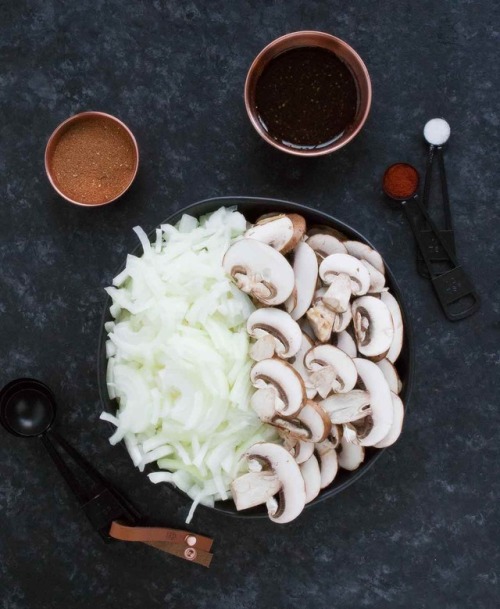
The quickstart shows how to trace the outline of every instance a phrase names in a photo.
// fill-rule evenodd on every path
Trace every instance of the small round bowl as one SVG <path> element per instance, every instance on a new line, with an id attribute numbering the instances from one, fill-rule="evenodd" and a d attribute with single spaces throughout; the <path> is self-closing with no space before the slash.
<path id="1" fill-rule="evenodd" d="M 87 111 L 75 115 L 67 119 L 58 126 L 49 138 L 45 151 L 45 168 L 48 179 L 56 192 L 67 201 L 73 204 L 84 207 L 100 207 L 112 203 L 122 196 L 130 187 L 136 176 L 139 164 L 139 151 L 136 139 L 128 127 L 121 121 L 115 117 L 106 113 L 94 111 Z M 114 123 L 120 127 L 128 137 L 132 145 L 134 152 L 134 168 L 129 182 L 124 189 L 111 199 L 105 201 L 94 203 L 86 203 L 71 198 L 60 188 L 52 170 L 52 163 L 55 149 L 63 134 L 72 126 L 89 119 L 97 117 L 104 118 Z"/>
<path id="2" fill-rule="evenodd" d="M 279 150 L 296 156 L 311 157 L 329 154 L 341 148 L 351 141 L 360 131 L 365 123 L 370 110 L 372 94 L 371 83 L 367 68 L 361 58 L 352 47 L 337 37 L 326 33 L 314 31 L 300 31 L 285 35 L 273 41 L 260 52 L 251 65 L 245 83 L 244 96 L 246 109 L 251 122 L 255 129 L 264 140 Z M 266 130 L 259 119 L 256 105 L 255 94 L 257 82 L 264 69 L 272 59 L 285 51 L 300 47 L 319 47 L 332 52 L 346 64 L 354 78 L 358 92 L 358 105 L 354 122 L 349 126 L 341 137 L 330 144 L 323 147 L 310 149 L 301 149 L 293 148 L 273 139 Z"/>

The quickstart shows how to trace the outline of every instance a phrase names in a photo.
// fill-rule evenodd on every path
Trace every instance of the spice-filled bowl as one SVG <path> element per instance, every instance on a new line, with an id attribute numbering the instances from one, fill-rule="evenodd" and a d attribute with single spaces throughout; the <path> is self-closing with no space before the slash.
<path id="1" fill-rule="evenodd" d="M 369 114 L 372 96 L 370 79 L 366 66 L 354 49 L 345 42 L 330 34 L 314 31 L 300 31 L 285 35 L 272 42 L 261 51 L 252 64 L 246 78 L 244 94 L 247 113 L 254 128 L 265 141 L 282 151 L 299 156 L 318 156 L 331 153 L 345 146 L 360 132 Z"/>
<path id="2" fill-rule="evenodd" d="M 131 185 L 137 173 L 139 161 L 139 152 L 135 137 L 125 124 L 115 117 L 106 113 L 92 111 L 77 114 L 69 118 L 58 126 L 49 139 L 45 151 L 45 167 L 48 178 L 57 193 L 70 203 L 87 207 L 98 207 L 115 201 L 125 193 Z"/>

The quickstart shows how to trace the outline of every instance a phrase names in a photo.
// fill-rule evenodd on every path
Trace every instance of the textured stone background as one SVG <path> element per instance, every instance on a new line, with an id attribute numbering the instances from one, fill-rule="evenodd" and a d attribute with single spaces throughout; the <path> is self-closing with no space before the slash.
<path id="1" fill-rule="evenodd" d="M 97 422 L 96 351 L 104 287 L 135 241 L 131 228 L 138 223 L 150 230 L 173 210 L 205 197 L 230 194 L 270 196 L 295 200 L 330 212 L 367 235 L 387 258 L 405 292 L 415 330 L 417 381 L 404 435 L 366 477 L 338 497 L 305 512 L 299 520 L 287 527 L 230 519 L 200 508 L 192 526 L 216 538 L 214 565 L 209 571 L 142 547 L 104 544 L 91 532 L 39 444 L 0 434 L 0 604 L 4 609 L 173 608 L 394 608 L 489 609 L 498 606 L 499 402 L 499 223 L 498 3 L 465 0 L 360 2 L 313 0 L 243 1 L 70 2 L 7 0 L 0 4 L 0 385 L 18 376 L 32 375 L 52 385 L 60 402 L 60 430 L 114 481 L 118 482 L 154 521 L 181 527 L 189 504 L 173 491 L 156 489 L 132 468 L 123 450 L 109 447 L 106 427 Z M 331 157 L 308 161 L 287 157 L 260 142 L 246 118 L 242 98 L 244 76 L 255 54 L 276 36 L 299 29 L 325 30 L 349 41 L 365 59 L 372 77 L 375 101 L 363 133 L 347 148 Z M 378 188 L 385 165 L 404 159 L 424 168 L 425 150 L 420 134 L 426 119 L 443 114 L 453 131 L 446 158 L 459 253 L 483 298 L 482 310 L 458 325 L 445 321 L 428 284 L 416 275 L 412 239 L 403 217 L 384 203 Z M 43 152 L 47 138 L 60 120 L 87 108 L 108 111 L 122 118 L 135 131 L 141 150 L 140 175 L 128 195 L 109 208 L 79 210 L 54 195 L 44 175 Z"/>

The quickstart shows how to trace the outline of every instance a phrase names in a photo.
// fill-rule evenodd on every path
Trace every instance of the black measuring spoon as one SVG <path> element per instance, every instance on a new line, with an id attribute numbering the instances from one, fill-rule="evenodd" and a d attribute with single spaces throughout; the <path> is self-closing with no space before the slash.
<path id="1" fill-rule="evenodd" d="M 435 118 L 428 121 L 424 127 L 423 133 L 425 140 L 428 144 L 428 151 L 422 201 L 423 206 L 430 214 L 430 197 L 433 168 L 436 162 L 440 184 L 442 208 L 444 219 L 444 228 L 439 228 L 439 233 L 442 239 L 447 245 L 449 250 L 456 256 L 455 241 L 444 160 L 443 150 L 450 136 L 451 130 L 449 124 L 443 118 Z M 421 227 L 422 236 L 433 262 L 447 261 L 447 255 L 435 240 L 431 230 L 430 232 L 425 225 Z M 430 277 L 422 256 L 419 251 L 417 255 L 417 267 L 419 274 L 426 278 Z"/>
<path id="2" fill-rule="evenodd" d="M 100 475 L 86 459 L 52 428 L 57 410 L 55 397 L 49 387 L 37 380 L 28 378 L 21 378 L 8 383 L 0 392 L 0 423 L 10 433 L 18 437 L 29 438 L 39 438 L 93 526 L 105 541 L 111 540 L 108 533 L 113 520 L 121 520 L 134 525 L 140 518 L 140 514 L 105 478 Z M 86 483 L 81 479 L 86 477 Z"/>
<path id="3" fill-rule="evenodd" d="M 413 166 L 403 163 L 397 163 L 387 168 L 383 180 L 383 189 L 386 195 L 393 200 L 397 201 L 402 205 L 429 274 L 430 279 L 439 301 L 447 318 L 452 321 L 458 321 L 471 315 L 479 308 L 480 302 L 479 297 L 465 271 L 458 264 L 454 254 L 447 243 L 443 240 L 438 229 L 425 208 L 421 205 L 417 194 L 419 182 L 419 173 Z M 389 190 L 387 177 L 391 171 L 401 169 L 411 176 L 412 192 L 406 192 L 404 196 L 399 196 Z M 439 260 L 440 270 L 436 269 L 434 261 L 429 250 L 427 240 L 422 237 L 422 232 L 420 228 L 424 222 L 436 243 L 445 255 Z M 442 273 L 443 263 L 448 268 Z"/>

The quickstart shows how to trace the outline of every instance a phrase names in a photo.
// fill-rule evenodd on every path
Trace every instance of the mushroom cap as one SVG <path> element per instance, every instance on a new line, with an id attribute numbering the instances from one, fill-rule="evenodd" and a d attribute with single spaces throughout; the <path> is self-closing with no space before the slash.
<path id="1" fill-rule="evenodd" d="M 325 234 L 335 236 L 339 241 L 343 242 L 348 240 L 347 235 L 335 228 L 330 225 L 315 224 L 309 227 L 307 233 L 307 237 L 309 238 L 317 234 Z"/>
<path id="2" fill-rule="evenodd" d="M 352 390 L 354 387 L 358 376 L 352 359 L 340 349 L 329 344 L 314 346 L 305 356 L 304 362 L 307 369 L 313 371 L 318 371 L 322 368 L 329 367 L 333 369 L 339 385 L 336 389 L 336 392 L 345 393 Z"/>
<path id="3" fill-rule="evenodd" d="M 292 416 L 298 412 L 302 407 L 306 399 L 305 387 L 302 379 L 298 372 L 288 363 L 280 359 L 274 358 L 258 361 L 252 368 L 250 374 L 250 378 L 253 385 L 258 389 L 274 388 L 276 396 L 275 408 L 276 412 L 284 416 Z"/>
<path id="4" fill-rule="evenodd" d="M 392 319 L 394 331 L 394 337 L 386 357 L 390 362 L 395 363 L 400 354 L 402 348 L 404 331 L 403 326 L 403 321 L 400 307 L 395 297 L 388 292 L 383 292 L 381 295 L 381 300 L 389 309 Z"/>
<path id="5" fill-rule="evenodd" d="M 352 315 L 351 310 L 349 307 L 348 310 L 342 313 L 337 313 L 334 320 L 333 327 L 333 333 L 337 333 L 345 331 L 347 327 L 348 327 L 352 320 Z"/>
<path id="6" fill-rule="evenodd" d="M 370 286 L 368 290 L 370 294 L 377 294 L 383 291 L 385 287 L 385 275 L 379 271 L 371 264 L 365 260 L 361 260 L 361 262 L 365 267 L 368 271 L 370 276 Z"/>
<path id="7" fill-rule="evenodd" d="M 295 519 L 303 510 L 306 500 L 305 484 L 299 467 L 292 456 L 283 446 L 267 442 L 259 442 L 250 447 L 246 454 L 247 459 L 257 459 L 265 462 L 268 467 L 275 473 L 281 484 L 277 506 L 272 502 L 268 502 L 269 519 L 277 523 L 286 523 Z"/>
<path id="8" fill-rule="evenodd" d="M 232 244 L 225 253 L 223 260 L 223 267 L 226 273 L 230 275 L 241 290 L 251 295 L 261 302 L 268 305 L 277 305 L 283 303 L 290 295 L 294 287 L 294 274 L 292 268 L 284 256 L 270 246 L 254 239 L 243 238 Z"/>
<path id="9" fill-rule="evenodd" d="M 345 330 L 332 334 L 333 344 L 338 348 L 345 352 L 349 357 L 353 358 L 357 356 L 357 351 L 356 344 L 354 340 L 350 334 Z"/>
<path id="10" fill-rule="evenodd" d="M 304 382 L 306 389 L 307 399 L 313 399 L 318 391 L 313 386 L 309 378 L 310 373 L 305 366 L 304 359 L 306 354 L 314 345 L 313 340 L 306 334 L 302 332 L 302 339 L 300 348 L 290 363 L 300 375 Z"/>
<path id="11" fill-rule="evenodd" d="M 359 377 L 370 397 L 370 404 L 372 412 L 371 417 L 373 424 L 367 435 L 359 440 L 360 444 L 364 446 L 373 446 L 382 440 L 387 434 L 391 428 L 393 417 L 393 409 L 390 389 L 382 371 L 376 364 L 368 360 L 356 357 L 353 361 L 356 367 Z"/>
<path id="12" fill-rule="evenodd" d="M 321 489 L 321 476 L 320 467 L 315 455 L 313 453 L 307 460 L 300 465 L 300 470 L 305 484 L 306 498 L 306 503 L 308 503 L 317 497 Z"/>
<path id="13" fill-rule="evenodd" d="M 395 367 L 389 360 L 385 358 L 375 363 L 382 371 L 391 391 L 398 395 L 401 392 L 402 386 L 401 380 Z"/>
<path id="14" fill-rule="evenodd" d="M 354 295 L 359 295 L 366 294 L 370 286 L 370 276 L 365 266 L 356 258 L 348 254 L 337 253 L 327 256 L 321 263 L 319 269 L 320 276 L 324 283 L 330 284 L 334 277 L 342 273 L 348 275 L 351 280 L 351 290 Z"/>
<path id="15" fill-rule="evenodd" d="M 278 430 L 279 435 L 284 439 L 284 446 L 290 453 L 294 457 L 296 462 L 300 465 L 312 455 L 314 451 L 314 444 L 310 442 L 291 437 L 287 430 Z"/>
<path id="16" fill-rule="evenodd" d="M 318 264 L 316 256 L 311 247 L 305 242 L 300 241 L 297 245 L 294 251 L 293 268 L 295 279 L 295 291 L 285 303 L 286 308 L 294 320 L 298 320 L 305 315 L 312 301 L 316 286 L 318 275 Z"/>
<path id="17" fill-rule="evenodd" d="M 298 320 L 299 325 L 301 328 L 303 333 L 313 340 L 316 340 L 316 335 L 315 337 L 314 331 L 306 317 L 301 318 L 303 319 Z"/>
<path id="18" fill-rule="evenodd" d="M 335 449 L 340 445 L 340 439 L 341 441 L 343 431 L 342 426 L 334 424 L 332 424 L 330 435 L 328 439 L 332 444 Z"/>
<path id="19" fill-rule="evenodd" d="M 402 400 L 396 394 L 391 392 L 392 403 L 393 407 L 393 419 L 390 430 L 387 434 L 381 441 L 374 445 L 377 448 L 385 448 L 391 446 L 399 437 L 401 433 L 404 417 L 404 406 Z"/>
<path id="20" fill-rule="evenodd" d="M 380 254 L 369 246 L 368 245 L 358 241 L 349 240 L 344 242 L 348 254 L 357 258 L 360 260 L 365 260 L 373 266 L 378 271 L 383 274 L 385 274 L 385 268 L 383 260 Z"/>
<path id="21" fill-rule="evenodd" d="M 307 400 L 304 406 L 297 416 L 301 423 L 311 431 L 307 441 L 315 443 L 320 442 L 327 438 L 331 429 L 331 423 L 329 417 L 323 409 L 320 404 L 311 400 Z"/>
<path id="22" fill-rule="evenodd" d="M 352 312 L 354 323 L 354 328 L 358 351 L 363 355 L 367 357 L 372 357 L 383 356 L 388 352 L 393 340 L 394 334 L 394 328 L 392 318 L 389 310 L 382 300 L 373 296 L 362 296 L 354 301 L 352 305 Z"/>
<path id="23" fill-rule="evenodd" d="M 287 432 L 291 437 L 308 442 L 319 442 L 326 438 L 330 432 L 331 427 L 331 423 L 329 418 L 320 405 L 309 399 L 299 413 L 292 417 L 284 417 L 276 415 L 267 421 L 271 424 Z"/>
<path id="24" fill-rule="evenodd" d="M 300 348 L 302 341 L 302 332 L 297 322 L 286 312 L 277 308 L 263 307 L 254 311 L 249 317 L 247 321 L 247 331 L 250 336 L 259 339 L 267 335 L 271 335 L 275 341 L 275 351 L 278 356 L 285 359 L 294 356 Z"/>
<path id="25" fill-rule="evenodd" d="M 338 466 L 349 471 L 354 471 L 360 466 L 364 459 L 365 454 L 364 447 L 350 442 L 343 436 L 340 442 L 340 451 L 338 455 Z"/>
<path id="26" fill-rule="evenodd" d="M 320 469 L 321 475 L 320 488 L 323 489 L 333 482 L 338 470 L 338 459 L 334 444 L 330 440 L 326 439 L 324 441 L 315 444 L 315 449 L 320 461 Z"/>
<path id="27" fill-rule="evenodd" d="M 306 227 L 306 223 L 303 217 L 297 214 L 278 214 L 260 218 L 255 225 L 246 231 L 244 237 L 254 239 L 267 244 L 284 254 L 293 250 L 300 241 L 305 232 Z"/>
<path id="28" fill-rule="evenodd" d="M 338 238 L 330 234 L 322 233 L 318 233 L 308 237 L 307 242 L 314 252 L 320 256 L 320 258 L 325 258 L 331 254 L 340 253 L 347 253 L 346 247 L 344 245 Z"/>

